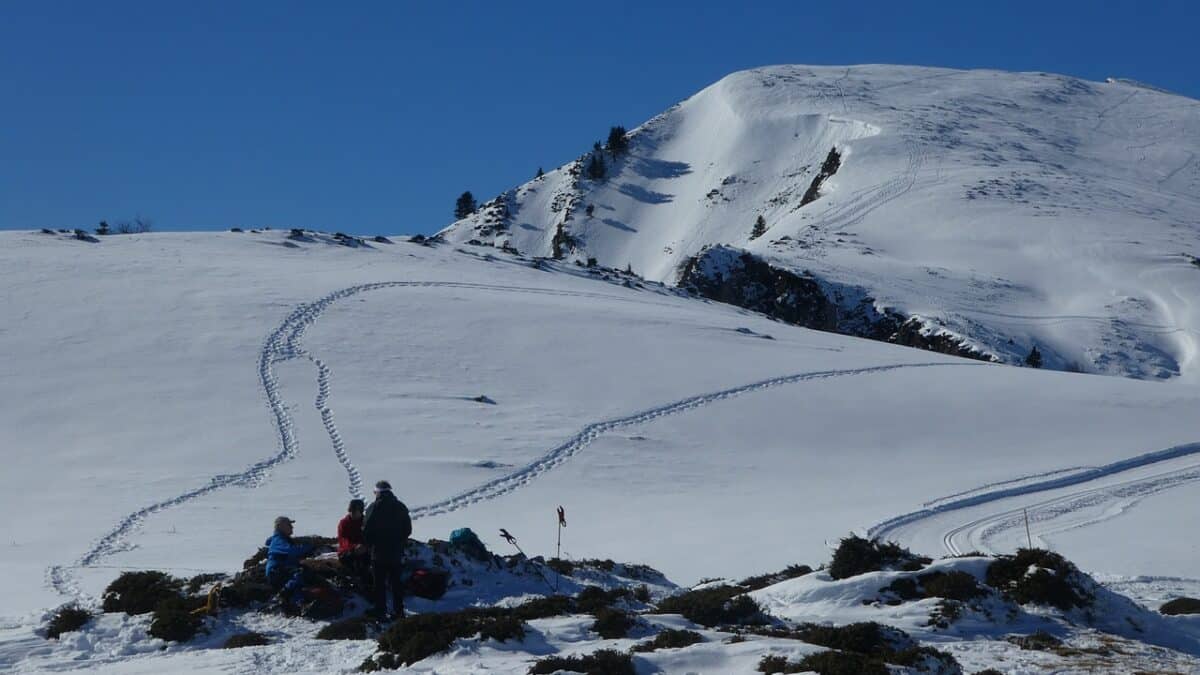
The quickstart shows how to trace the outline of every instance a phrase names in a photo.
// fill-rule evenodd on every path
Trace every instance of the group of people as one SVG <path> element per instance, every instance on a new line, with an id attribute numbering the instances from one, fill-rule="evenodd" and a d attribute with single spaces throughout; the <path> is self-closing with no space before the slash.
<path id="1" fill-rule="evenodd" d="M 402 617 L 404 613 L 403 597 L 404 593 L 403 559 L 407 541 L 412 532 L 411 520 L 406 506 L 396 498 L 389 481 L 379 481 L 375 486 L 375 499 L 368 507 L 362 499 L 350 500 L 347 515 L 340 520 L 337 527 L 337 555 L 342 566 L 369 586 L 373 606 L 371 613 L 381 617 Z M 267 551 L 266 575 L 268 580 L 279 592 L 284 603 L 296 603 L 301 599 L 303 587 L 313 581 L 299 561 L 312 553 L 315 545 L 293 541 L 293 520 L 284 515 L 275 519 L 274 534 L 266 541 Z M 393 607 L 388 609 L 389 590 Z"/>

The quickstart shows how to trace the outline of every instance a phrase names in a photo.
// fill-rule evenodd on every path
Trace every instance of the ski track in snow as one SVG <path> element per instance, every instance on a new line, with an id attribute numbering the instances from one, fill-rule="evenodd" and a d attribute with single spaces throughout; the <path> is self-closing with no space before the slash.
<path id="1" fill-rule="evenodd" d="M 101 560 L 131 548 L 129 538 L 150 515 L 179 506 L 227 487 L 257 487 L 265 481 L 271 469 L 296 457 L 299 451 L 292 418 L 285 403 L 273 368 L 275 364 L 300 358 L 308 359 L 317 369 L 317 395 L 314 403 L 329 437 L 332 450 L 345 471 L 351 496 L 362 496 L 362 477 L 349 455 L 335 423 L 330 403 L 332 370 L 325 363 L 305 350 L 300 343 L 305 332 L 330 306 L 340 300 L 366 292 L 392 288 L 452 288 L 571 297 L 585 297 L 648 304 L 644 301 L 606 294 L 540 288 L 437 281 L 392 281 L 358 285 L 338 290 L 318 300 L 297 306 L 266 339 L 258 360 L 259 378 L 279 439 L 277 452 L 238 473 L 214 475 L 205 485 L 139 509 L 124 517 L 107 533 L 98 539 L 73 565 L 51 565 L 46 572 L 47 583 L 61 595 L 83 601 L 85 596 L 72 570 L 97 567 Z M 808 380 L 884 372 L 903 368 L 949 366 L 974 366 L 983 364 L 934 363 L 901 364 L 801 373 L 769 379 L 708 394 L 702 394 L 620 418 L 590 424 L 574 436 L 525 467 L 454 496 L 410 511 L 414 519 L 453 511 L 512 492 L 572 457 L 599 437 L 611 431 L 701 407 L 747 393 Z"/>
<path id="2" fill-rule="evenodd" d="M 908 193 L 914 187 L 919 173 L 927 158 L 927 154 L 920 144 L 913 140 L 907 140 L 906 147 L 908 158 L 905 167 L 900 173 L 878 185 L 857 192 L 844 202 L 827 209 L 814 224 L 823 231 L 834 232 L 851 228 L 859 223 L 875 210 Z"/>
<path id="3" fill-rule="evenodd" d="M 1027 508 L 1032 522 L 1047 522 L 1070 515 L 1078 515 L 1083 510 L 1112 501 L 1117 507 L 1071 523 L 1058 531 L 1083 527 L 1114 517 L 1144 497 L 1200 479 L 1200 465 L 1192 465 L 1154 475 L 1077 491 L 1043 500 L 1014 509 L 1005 509 L 955 527 L 942 534 L 943 545 L 950 555 L 959 555 L 966 549 L 959 543 L 964 541 L 986 547 L 986 541 L 1007 530 L 1024 525 L 1024 513 Z M 1134 470 L 1200 453 L 1200 443 L 1188 443 L 1087 469 L 1062 469 L 1073 472 L 1068 475 L 1034 482 L 1020 482 L 1038 478 L 1039 474 L 993 485 L 1019 484 L 978 494 L 974 491 L 958 494 L 970 494 L 959 499 L 945 498 L 931 502 L 931 506 L 883 521 L 868 530 L 868 537 L 887 539 L 900 530 L 936 516 L 1006 499 L 1084 485 Z"/>
<path id="4" fill-rule="evenodd" d="M 975 548 L 991 548 L 987 543 L 1003 532 L 1024 527 L 1024 515 L 1028 511 L 1030 524 L 1045 524 L 1034 537 L 1045 547 L 1044 536 L 1088 526 L 1116 517 L 1146 497 L 1200 479 L 1200 465 L 1193 465 L 1182 469 L 1072 493 L 1038 502 L 1023 507 L 989 515 L 954 528 L 943 534 L 943 545 L 953 556 Z M 1109 503 L 1113 505 L 1091 516 L 1083 515 L 1082 511 Z M 1061 525 L 1051 526 L 1055 520 L 1065 520 Z"/>

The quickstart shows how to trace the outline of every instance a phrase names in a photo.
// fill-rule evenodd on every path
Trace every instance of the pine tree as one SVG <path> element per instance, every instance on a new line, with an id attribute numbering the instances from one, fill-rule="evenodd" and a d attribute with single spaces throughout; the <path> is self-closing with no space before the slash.
<path id="1" fill-rule="evenodd" d="M 751 240 L 757 239 L 763 235 L 767 228 L 765 220 L 760 213 L 755 222 L 750 237 Z"/>
<path id="2" fill-rule="evenodd" d="M 95 233 L 102 236 L 110 234 L 110 227 L 106 221 L 100 221 L 99 226 L 95 229 Z"/>
<path id="3" fill-rule="evenodd" d="M 628 138 L 624 126 L 613 126 L 610 130 L 607 142 L 607 149 L 614 157 L 628 151 Z"/>
<path id="4" fill-rule="evenodd" d="M 1035 344 L 1032 348 L 1025 360 L 1026 365 L 1033 368 L 1041 368 L 1043 364 L 1042 356 Z"/>
<path id="5" fill-rule="evenodd" d="M 593 180 L 601 180 L 605 178 L 607 172 L 607 168 L 601 154 L 599 153 L 593 153 L 586 169 L 586 173 L 587 177 Z"/>
<path id="6" fill-rule="evenodd" d="M 536 174 L 535 179 L 538 178 L 542 178 L 544 175 L 544 170 L 540 167 L 539 167 Z"/>
<path id="7" fill-rule="evenodd" d="M 454 214 L 456 219 L 460 220 L 467 217 L 476 212 L 478 207 L 475 199 L 470 191 L 466 191 L 457 199 Z"/>

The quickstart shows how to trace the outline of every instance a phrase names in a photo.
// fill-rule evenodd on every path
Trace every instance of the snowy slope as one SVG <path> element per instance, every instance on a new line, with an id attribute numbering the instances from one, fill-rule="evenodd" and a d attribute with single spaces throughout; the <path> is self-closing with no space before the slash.
<path id="1" fill-rule="evenodd" d="M 589 155 L 500 196 L 477 214 L 447 228 L 442 235 L 453 242 L 477 241 L 546 257 L 558 250 L 567 259 L 597 258 L 600 263 L 673 284 L 684 262 L 707 246 L 721 244 L 748 249 L 784 269 L 810 272 L 823 281 L 863 289 L 878 307 L 921 319 L 928 328 L 955 336 L 1008 363 L 1019 363 L 1036 344 L 1050 368 L 1147 378 L 1200 379 L 1200 262 L 1200 102 L 1125 81 L 1089 82 L 1059 75 L 886 66 L 825 67 L 777 66 L 732 74 L 631 131 L 631 150 L 614 161 L 605 180 L 589 180 L 582 174 Z M 799 204 L 832 147 L 840 151 L 841 167 L 822 186 L 817 201 Z M 763 237 L 750 238 L 759 214 L 769 227 Z"/>
<path id="2" fill-rule="evenodd" d="M 324 236 L 291 243 L 281 232 L 117 235 L 93 244 L 39 233 L 0 233 L 0 447 L 4 625 L 19 632 L 65 598 L 94 595 L 122 569 L 164 569 L 180 575 L 237 569 L 280 512 L 298 519 L 298 531 L 329 534 L 349 498 L 380 477 L 392 480 L 417 517 L 416 538 L 445 537 L 453 527 L 471 526 L 496 550 L 505 550 L 497 528 L 509 528 L 531 554 L 553 551 L 554 506 L 567 506 L 564 554 L 650 563 L 684 585 L 713 574 L 734 577 L 828 559 L 827 541 L 874 527 L 936 555 L 962 546 L 1009 551 L 1011 528 L 960 530 L 983 516 L 1000 518 L 1016 505 L 1031 504 L 1034 535 L 1064 550 L 1099 551 L 1123 509 L 1138 516 L 1157 545 L 1125 552 L 1099 571 L 1129 576 L 1149 573 L 1192 576 L 1191 543 L 1177 535 L 1172 488 L 1195 490 L 1200 389 L 998 366 L 790 326 L 720 304 L 681 297 L 667 288 L 623 282 L 620 276 L 474 248 L 430 247 L 399 241 L 352 249 Z M 1093 499 L 1077 508 L 1052 509 L 1053 498 L 1088 490 Z M 1142 480 L 1142 501 L 1110 486 Z M 0 658 L 20 651 L 0 643 Z"/>

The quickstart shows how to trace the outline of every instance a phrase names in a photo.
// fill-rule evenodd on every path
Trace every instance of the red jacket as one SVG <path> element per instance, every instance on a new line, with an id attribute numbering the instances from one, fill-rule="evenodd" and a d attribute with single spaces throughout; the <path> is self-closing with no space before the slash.
<path id="1" fill-rule="evenodd" d="M 350 552 L 358 546 L 364 543 L 362 525 L 363 521 L 354 519 L 348 514 L 339 521 L 337 529 L 338 549 L 338 554 L 341 555 Z"/>

